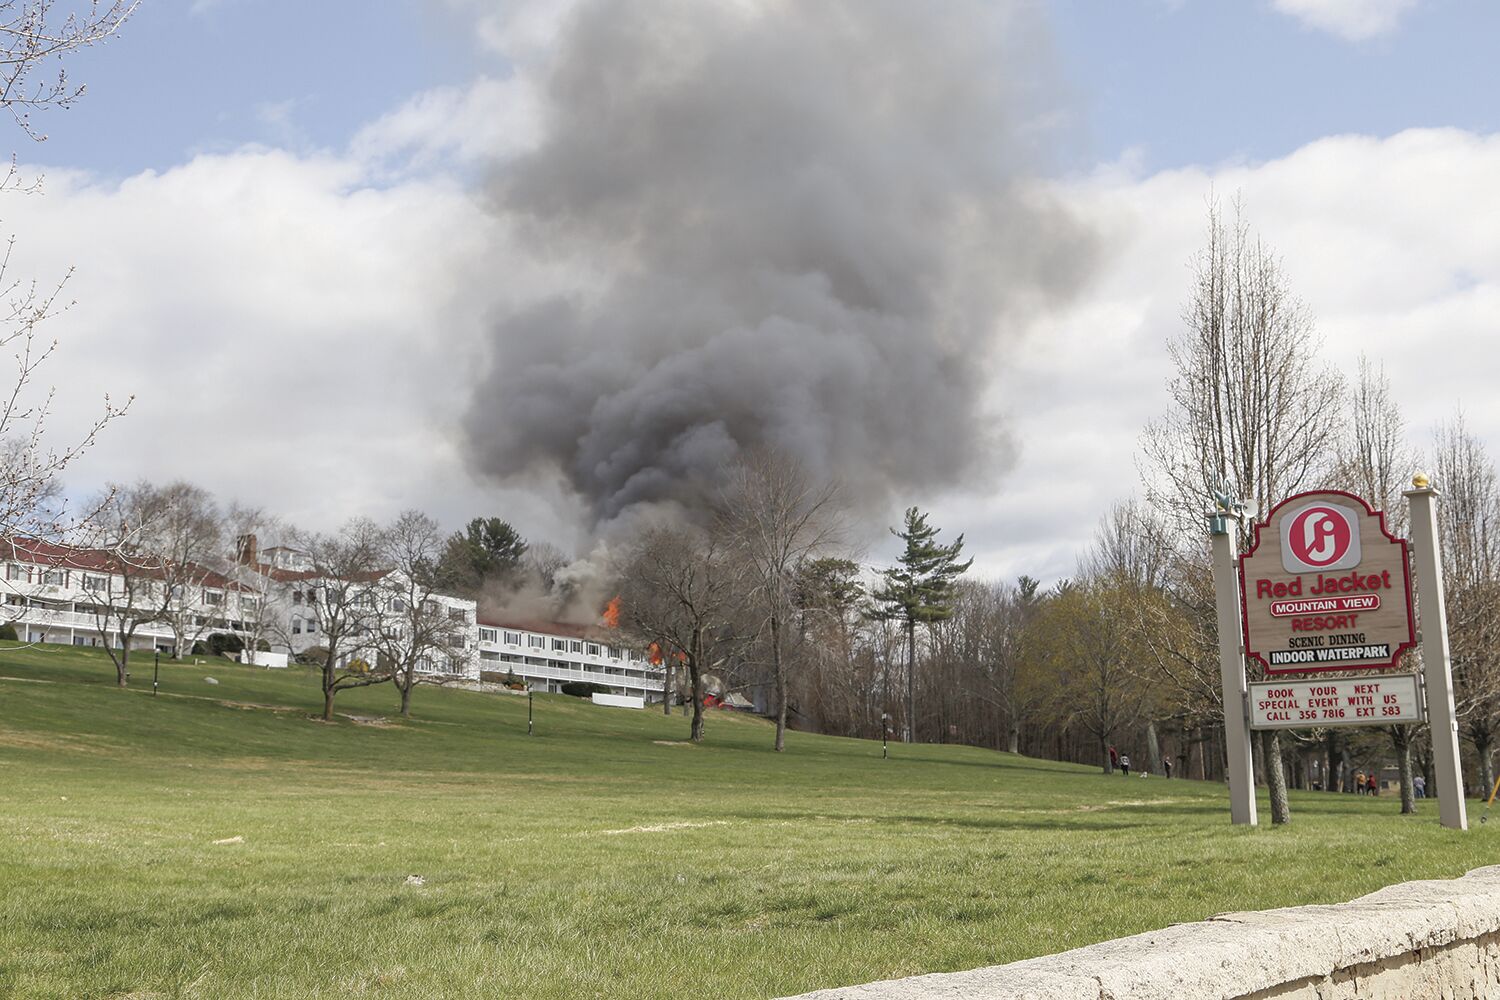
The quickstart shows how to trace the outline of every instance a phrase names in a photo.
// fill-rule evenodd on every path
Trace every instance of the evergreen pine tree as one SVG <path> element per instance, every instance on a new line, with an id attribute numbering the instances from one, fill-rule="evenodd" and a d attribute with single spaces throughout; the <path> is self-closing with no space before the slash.
<path id="1" fill-rule="evenodd" d="M 912 742 L 915 736 L 915 636 L 917 626 L 948 620 L 953 614 L 952 595 L 957 578 L 967 571 L 973 560 L 958 562 L 964 540 L 962 533 L 952 544 L 943 545 L 935 541 L 940 529 L 927 525 L 927 515 L 912 507 L 905 512 L 904 529 L 891 528 L 892 533 L 906 544 L 894 567 L 881 571 L 884 582 L 873 594 L 873 618 L 900 622 L 907 636 L 907 692 L 905 742 Z"/>

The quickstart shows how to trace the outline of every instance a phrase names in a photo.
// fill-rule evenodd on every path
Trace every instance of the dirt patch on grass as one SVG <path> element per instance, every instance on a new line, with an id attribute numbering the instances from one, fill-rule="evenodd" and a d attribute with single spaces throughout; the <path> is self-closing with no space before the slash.
<path id="1" fill-rule="evenodd" d="M 40 678 L 5 676 L 0 676 L 0 681 L 7 681 L 33 683 L 54 684 L 59 682 L 51 680 Z"/>
<path id="2" fill-rule="evenodd" d="M 385 716 L 371 716 L 343 713 L 335 713 L 341 718 L 345 718 L 357 725 L 368 726 L 378 728 L 395 728 L 397 724 Z"/>
<path id="3" fill-rule="evenodd" d="M 653 740 L 653 745 L 680 747 L 690 747 L 694 745 L 690 742 L 686 741 Z"/>
<path id="4" fill-rule="evenodd" d="M 263 710 L 284 713 L 293 713 L 301 710 L 296 707 L 292 706 L 256 703 L 239 701 L 219 700 L 218 704 L 224 707 L 240 710 Z"/>
<path id="5" fill-rule="evenodd" d="M 118 747 L 97 740 L 59 734 L 39 734 L 0 730 L 0 745 L 18 749 L 53 751 L 63 751 L 96 755 L 104 755 L 117 751 Z"/>
<path id="6" fill-rule="evenodd" d="M 1077 806 L 1074 811 L 1085 812 L 1101 811 L 1106 809 L 1117 808 L 1147 807 L 1173 804 L 1178 800 L 1167 798 L 1159 798 L 1155 799 L 1135 800 L 1111 800 L 1104 802 Z"/>

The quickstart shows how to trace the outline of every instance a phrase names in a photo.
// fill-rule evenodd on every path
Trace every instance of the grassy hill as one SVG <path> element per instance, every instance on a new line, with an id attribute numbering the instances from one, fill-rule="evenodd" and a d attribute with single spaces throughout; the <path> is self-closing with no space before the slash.
<path id="1" fill-rule="evenodd" d="M 895 746 L 883 762 L 878 744 L 790 733 L 785 755 L 771 752 L 771 730 L 759 720 L 712 714 L 705 746 L 687 746 L 684 717 L 595 707 L 563 696 L 536 697 L 536 735 L 527 737 L 525 698 L 419 688 L 412 722 L 399 721 L 389 687 L 341 694 L 337 724 L 312 720 L 321 702 L 312 674 L 214 664 L 162 666 L 162 695 L 151 697 L 149 660 L 138 663 L 133 690 L 117 691 L 104 657 L 61 647 L 0 651 L 0 997 L 406 998 L 773 997 L 831 985 L 1015 960 L 1229 910 L 1340 900 L 1407 878 L 1452 876 L 1495 859 L 1500 823 L 1459 835 L 1439 828 L 1433 802 L 1418 817 L 1400 817 L 1396 800 L 1295 792 L 1290 829 L 1232 830 L 1220 785 L 1102 776 L 1097 771 L 966 748 Z"/>

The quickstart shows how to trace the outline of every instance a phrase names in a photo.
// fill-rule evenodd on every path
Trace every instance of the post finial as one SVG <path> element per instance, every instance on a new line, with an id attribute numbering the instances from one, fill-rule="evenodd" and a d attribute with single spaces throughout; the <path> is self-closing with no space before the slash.
<path id="1" fill-rule="evenodd" d="M 1430 486 L 1430 477 L 1424 472 L 1418 471 L 1412 478 L 1412 486 L 1416 489 L 1428 489 Z"/>

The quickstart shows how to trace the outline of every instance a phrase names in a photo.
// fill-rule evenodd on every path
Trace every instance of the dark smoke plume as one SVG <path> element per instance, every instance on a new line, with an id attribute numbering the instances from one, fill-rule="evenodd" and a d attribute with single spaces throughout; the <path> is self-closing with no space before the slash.
<path id="1" fill-rule="evenodd" d="M 1046 32 L 1031 4 L 1001 0 L 588 0 L 572 15 L 545 83 L 545 137 L 538 147 L 497 171 L 493 201 L 539 255 L 572 261 L 584 275 L 579 292 L 502 319 L 467 422 L 472 449 L 485 472 L 503 478 L 557 468 L 605 520 L 643 501 L 695 505 L 743 448 L 781 448 L 846 483 L 846 494 L 880 505 L 973 480 L 1008 463 L 1011 445 L 981 414 L 981 397 L 1005 344 L 1037 314 L 1071 295 L 1090 268 L 1093 238 L 1032 179 L 1051 126 Z"/>

